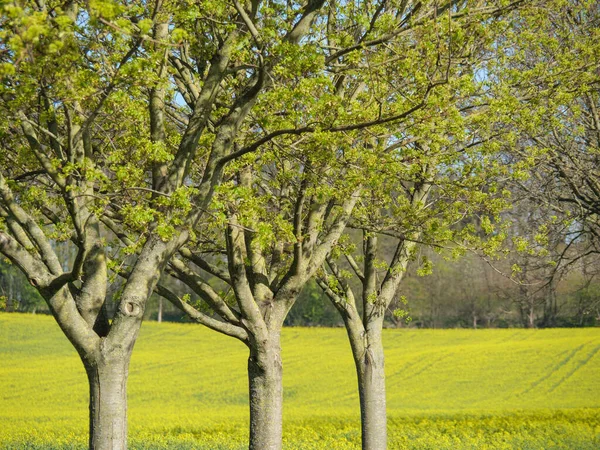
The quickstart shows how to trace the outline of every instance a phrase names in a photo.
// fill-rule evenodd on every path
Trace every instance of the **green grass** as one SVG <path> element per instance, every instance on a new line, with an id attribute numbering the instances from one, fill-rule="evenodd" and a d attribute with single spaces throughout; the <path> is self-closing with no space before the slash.
<path id="1" fill-rule="evenodd" d="M 599 449 L 600 445 L 600 329 L 506 330 L 385 330 L 390 449 Z M 145 323 L 133 354 L 129 382 L 130 447 L 138 449 L 243 449 L 247 438 L 246 348 L 236 341 L 196 325 Z M 51 317 L 0 313 L 0 448 L 61 449 L 85 447 L 87 428 L 87 390 L 85 374 L 78 357 Z M 282 337 L 285 393 L 284 436 L 286 449 L 358 449 L 360 441 L 359 411 L 354 369 L 344 329 L 295 329 L 285 329 Z"/>

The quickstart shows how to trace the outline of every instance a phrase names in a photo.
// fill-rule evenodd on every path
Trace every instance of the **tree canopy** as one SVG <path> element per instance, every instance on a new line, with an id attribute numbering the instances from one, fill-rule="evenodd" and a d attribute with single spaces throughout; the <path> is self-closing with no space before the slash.
<path id="1" fill-rule="evenodd" d="M 383 380 L 383 350 L 380 337 L 385 315 L 418 248 L 449 249 L 454 257 L 474 248 L 490 259 L 500 251 L 510 229 L 506 214 L 516 185 L 561 213 L 557 221 L 590 236 L 593 251 L 597 250 L 598 50 L 598 6 L 592 2 L 560 0 L 550 2 L 494 0 L 400 1 L 217 1 L 159 0 L 152 2 L 26 0 L 0 3 L 0 244 L 0 252 L 22 272 L 43 297 L 62 330 L 80 354 L 90 382 L 90 448 L 126 447 L 126 384 L 129 362 L 149 297 L 156 292 L 205 325 L 248 344 L 251 417 L 250 448 L 281 448 L 281 386 L 280 329 L 304 286 L 314 277 L 344 317 L 355 357 L 364 410 L 364 448 L 385 448 L 385 394 Z M 543 223 L 531 240 L 518 236 L 513 242 L 516 249 L 539 255 L 549 238 Z M 394 250 L 388 259 L 378 253 L 377 239 L 392 241 Z M 171 287 L 177 282 L 203 301 L 197 304 Z M 362 307 L 356 306 L 352 276 L 362 285 Z M 425 256 L 418 261 L 422 273 L 430 272 L 431 262 Z"/>

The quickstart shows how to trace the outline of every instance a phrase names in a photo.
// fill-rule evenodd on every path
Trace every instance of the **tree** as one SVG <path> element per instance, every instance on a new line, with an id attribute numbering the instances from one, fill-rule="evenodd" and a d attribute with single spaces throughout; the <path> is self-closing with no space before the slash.
<path id="1" fill-rule="evenodd" d="M 148 300 L 155 288 L 165 266 L 201 223 L 227 163 L 255 149 L 271 136 L 238 150 L 238 133 L 260 95 L 272 87 L 268 73 L 295 64 L 293 58 L 285 59 L 283 49 L 291 50 L 300 43 L 322 2 L 266 7 L 259 12 L 265 21 L 264 36 L 256 36 L 254 23 L 258 5 L 210 3 L 199 5 L 184 2 L 127 3 L 107 1 L 93 2 L 82 6 L 74 2 L 38 2 L 2 3 L 0 42 L 0 75 L 4 79 L 0 93 L 0 157 L 3 163 L 0 173 L 0 252 L 18 267 L 42 295 L 55 319 L 82 359 L 90 384 L 90 449 L 121 449 L 126 447 L 126 385 L 129 362 Z M 112 312 L 106 299 L 118 273 L 126 280 L 116 291 L 118 305 Z M 65 242 L 76 255 L 71 265 L 55 251 L 54 242 Z M 285 130 L 272 129 L 274 134 L 286 134 Z"/>
<path id="2" fill-rule="evenodd" d="M 248 370 L 250 397 L 250 449 L 276 449 L 282 446 L 282 375 L 280 335 L 286 316 L 306 285 L 340 236 L 356 202 L 362 179 L 357 173 L 364 155 L 351 149 L 356 137 L 364 130 L 387 119 L 378 119 L 379 109 L 366 111 L 336 91 L 335 76 L 325 73 L 322 59 L 312 60 L 314 45 L 307 45 L 302 52 L 310 57 L 309 73 L 304 65 L 273 78 L 281 85 L 256 106 L 257 124 L 249 127 L 247 139 L 256 142 L 265 141 L 256 153 L 227 168 L 228 182 L 221 187 L 212 207 L 212 230 L 197 230 L 197 238 L 182 249 L 170 263 L 168 274 L 189 286 L 211 310 L 212 314 L 188 302 L 161 284 L 158 288 L 159 293 L 178 306 L 197 322 L 242 341 L 249 347 Z M 273 106 L 282 126 L 289 120 L 300 122 L 284 136 L 265 135 L 270 139 L 261 138 L 265 120 L 273 121 Z M 362 89 L 367 72 L 358 72 L 350 83 L 350 92 Z M 326 123 L 326 130 L 319 130 L 308 124 L 314 121 Z M 339 114 L 341 108 L 331 107 L 337 103 L 348 107 L 353 113 Z M 220 279 L 225 289 L 210 281 L 209 276 Z M 295 117 L 294 110 L 302 112 Z"/>
<path id="3" fill-rule="evenodd" d="M 510 192 L 502 189 L 502 179 L 517 177 L 526 167 L 507 164 L 506 151 L 515 141 L 509 119 L 515 100 L 515 96 L 503 94 L 501 67 L 489 64 L 496 54 L 505 50 L 498 37 L 513 23 L 512 4 L 506 8 L 477 10 L 477 5 L 448 5 L 447 14 L 440 14 L 420 31 L 417 42 L 429 46 L 431 61 L 442 61 L 444 82 L 426 107 L 386 135 L 381 133 L 378 177 L 361 198 L 350 221 L 350 227 L 362 231 L 362 246 L 340 245 L 328 258 L 318 277 L 319 284 L 341 314 L 345 324 L 356 367 L 361 407 L 362 437 L 363 449 L 383 449 L 387 448 L 384 358 L 382 331 L 386 312 L 395 298 L 409 264 L 417 259 L 419 245 L 437 249 L 449 247 L 457 257 L 469 249 L 479 249 L 489 256 L 499 251 L 506 235 L 506 225 L 499 214 L 509 206 Z M 409 53 L 414 65 L 424 71 L 415 70 L 404 77 L 435 78 L 426 69 L 437 67 Z M 385 259 L 379 245 L 381 235 L 396 238 L 394 252 Z M 426 273 L 431 270 L 430 260 L 421 259 L 419 272 Z M 349 278 L 360 280 L 360 293 L 348 282 Z M 473 7 L 466 16 L 461 8 Z"/>
<path id="4" fill-rule="evenodd" d="M 483 156 L 481 166 L 470 168 L 468 177 L 458 176 L 447 169 L 448 158 L 459 158 L 452 165 L 462 173 L 465 154 L 452 146 L 442 147 L 432 152 L 433 144 L 425 150 L 418 144 L 428 138 L 424 137 L 414 141 L 420 153 L 411 152 L 409 164 L 405 158 L 391 158 L 384 161 L 390 172 L 380 178 L 383 193 L 392 186 L 392 195 L 368 196 L 356 211 L 350 226 L 363 230 L 362 248 L 357 251 L 354 245 L 342 246 L 327 258 L 326 264 L 318 276 L 319 284 L 341 314 L 345 324 L 356 366 L 361 410 L 363 449 L 385 449 L 387 444 L 384 357 L 382 333 L 386 312 L 394 300 L 409 264 L 415 262 L 420 265 L 418 272 L 426 275 L 431 269 L 431 262 L 426 257 L 417 262 L 418 246 L 443 247 L 454 247 L 455 256 L 462 254 L 465 248 L 483 247 L 486 252 L 493 253 L 504 238 L 499 220 L 499 211 L 507 206 L 506 199 L 486 191 L 499 163 L 491 157 Z M 465 217 L 478 214 L 486 221 L 486 242 L 467 224 L 461 223 Z M 379 244 L 380 236 L 394 236 L 397 240 L 391 258 L 384 258 Z M 349 283 L 349 278 L 357 278 L 360 282 L 360 292 Z M 407 314 L 402 308 L 394 312 L 401 317 Z M 478 149 L 478 156 L 485 155 L 485 151 Z M 357 305 L 356 298 L 361 298 L 361 306 Z M 339 262 L 340 258 L 346 261 L 344 266 Z"/>
<path id="5" fill-rule="evenodd" d="M 515 132 L 521 136 L 519 144 L 512 151 L 513 156 L 522 160 L 529 159 L 535 164 L 531 177 L 519 183 L 518 188 L 526 193 L 528 201 L 545 211 L 548 217 L 545 226 L 549 231 L 562 228 L 564 246 L 554 256 L 556 264 L 553 275 L 559 278 L 580 258 L 598 253 L 600 189 L 599 180 L 600 117 L 597 112 L 600 105 L 600 47 L 598 37 L 598 27 L 600 23 L 600 7 L 594 2 L 575 0 L 551 2 L 545 13 L 529 17 L 527 24 L 532 26 L 518 26 L 513 29 L 514 54 L 510 57 L 512 84 L 511 89 L 527 106 L 524 113 L 515 115 Z M 538 39 L 530 38 L 534 32 Z"/>
<path id="6" fill-rule="evenodd" d="M 514 180 L 512 189 L 522 215 L 515 220 L 515 264 L 513 273 L 520 285 L 517 293 L 510 293 L 518 305 L 524 326 L 534 327 L 539 309 L 544 311 L 539 324 L 548 327 L 556 323 L 558 311 L 556 288 L 561 279 L 567 276 L 579 259 L 598 252 L 598 146 L 598 96 L 600 56 L 597 34 L 600 18 L 598 5 L 591 1 L 549 1 L 544 11 L 529 7 L 503 39 L 507 49 L 500 64 L 506 66 L 505 89 L 521 105 L 507 119 L 518 138 L 516 145 L 507 151 L 507 158 L 530 167 L 527 174 Z M 548 265 L 548 260 L 553 260 L 553 266 Z"/>
<path id="7" fill-rule="evenodd" d="M 473 113 L 481 106 L 470 101 L 479 86 L 472 81 L 478 69 L 470 52 L 491 43 L 489 23 L 504 9 L 479 2 L 427 4 L 409 2 L 370 4 L 348 2 L 310 11 L 314 27 L 308 30 L 298 51 L 286 50 L 284 58 L 294 58 L 296 65 L 285 70 L 275 70 L 268 76 L 274 89 L 258 101 L 237 153 L 253 149 L 257 152 L 227 168 L 228 183 L 223 184 L 212 206 L 215 233 L 200 233 L 170 261 L 168 273 L 188 285 L 214 313 L 207 313 L 161 285 L 158 291 L 196 321 L 245 343 L 251 349 L 248 364 L 250 392 L 250 448 L 281 448 L 282 374 L 279 337 L 282 324 L 304 286 L 320 269 L 339 240 L 359 201 L 365 204 L 360 217 L 376 214 L 382 203 L 432 227 L 437 214 L 455 222 L 470 205 L 455 207 L 451 203 L 486 183 L 482 166 L 490 161 L 468 151 L 490 139 L 489 115 Z M 421 209 L 436 174 L 448 181 L 458 173 L 468 180 L 463 185 L 439 182 L 451 191 L 445 194 L 431 218 L 428 208 Z M 251 38 L 263 43 L 269 15 L 252 15 Z M 375 426 L 368 426 L 364 446 L 386 446 Z M 461 108 L 473 111 L 471 125 L 482 131 L 465 137 Z M 396 257 L 402 266 L 412 252 L 413 244 L 405 240 Z M 223 289 L 209 283 L 207 275 L 221 279 Z M 443 237 L 446 230 L 439 227 L 430 231 Z M 409 230 L 411 239 L 418 237 L 419 230 Z M 490 200 L 482 194 L 473 204 Z M 404 186 L 398 184 L 398 174 L 404 177 Z M 491 210 L 499 206 L 497 202 L 488 203 Z M 499 169 L 497 163 L 485 173 Z M 474 32 L 474 41 L 466 36 Z"/>
<path id="8" fill-rule="evenodd" d="M 598 261 L 596 257 L 592 262 L 589 257 L 580 258 L 581 266 L 582 284 L 572 295 L 572 305 L 569 305 L 572 309 L 573 318 L 571 323 L 581 326 L 588 324 L 597 324 L 600 320 L 600 290 L 597 282 L 594 282 L 598 274 Z"/>

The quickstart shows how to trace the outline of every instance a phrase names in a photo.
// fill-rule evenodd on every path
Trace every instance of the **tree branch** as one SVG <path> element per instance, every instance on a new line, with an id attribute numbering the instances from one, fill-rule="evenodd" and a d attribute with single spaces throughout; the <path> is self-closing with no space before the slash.
<path id="1" fill-rule="evenodd" d="M 226 335 L 236 338 L 245 343 L 248 343 L 248 333 L 242 328 L 233 324 L 219 321 L 201 312 L 159 283 L 155 289 L 156 293 L 166 299 L 183 312 L 193 320 L 211 329 Z"/>

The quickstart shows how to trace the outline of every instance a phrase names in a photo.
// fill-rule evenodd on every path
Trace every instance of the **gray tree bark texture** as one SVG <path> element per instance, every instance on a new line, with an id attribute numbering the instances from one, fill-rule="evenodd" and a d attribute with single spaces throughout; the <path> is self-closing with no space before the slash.
<path id="1" fill-rule="evenodd" d="M 282 446 L 282 420 L 283 404 L 282 367 L 280 343 L 278 335 L 259 347 L 252 349 L 248 362 L 250 417 L 250 439 L 249 446 L 250 450 L 280 450 Z"/>
<path id="2" fill-rule="evenodd" d="M 126 387 L 128 375 L 129 355 L 113 357 L 109 359 L 103 358 L 99 363 L 85 364 L 89 382 L 90 393 L 89 408 L 90 415 L 89 420 L 89 450 L 125 450 L 127 446 L 127 392 Z"/>
<path id="3" fill-rule="evenodd" d="M 380 331 L 378 336 L 370 336 L 367 347 L 362 355 L 355 355 L 356 367 L 357 371 L 361 413 L 362 445 L 362 450 L 387 450 L 387 434 L 386 395 L 384 364 L 384 353 Z"/>

